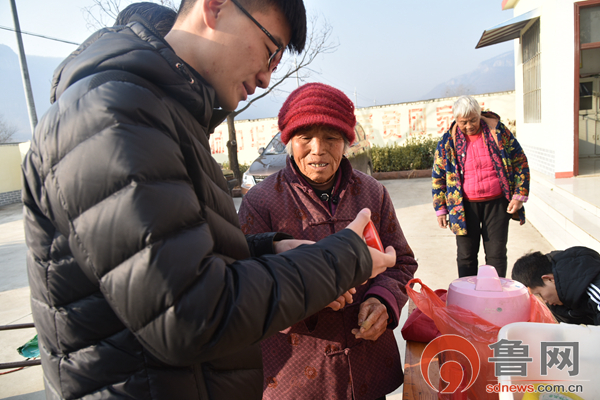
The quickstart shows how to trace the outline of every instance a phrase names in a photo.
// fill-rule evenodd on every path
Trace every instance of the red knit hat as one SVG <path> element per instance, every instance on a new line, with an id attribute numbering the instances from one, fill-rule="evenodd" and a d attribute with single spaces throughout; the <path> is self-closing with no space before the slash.
<path id="1" fill-rule="evenodd" d="M 354 129 L 356 122 L 353 103 L 342 91 L 321 83 L 308 83 L 294 90 L 285 101 L 278 115 L 278 122 L 282 141 L 285 145 L 298 130 L 313 126 L 328 126 L 340 132 L 346 137 L 351 145 L 355 139 L 355 133 Z"/>

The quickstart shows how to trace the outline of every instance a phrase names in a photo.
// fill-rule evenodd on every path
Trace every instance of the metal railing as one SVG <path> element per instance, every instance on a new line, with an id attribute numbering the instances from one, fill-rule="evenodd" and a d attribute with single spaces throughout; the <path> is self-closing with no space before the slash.
<path id="1" fill-rule="evenodd" d="M 0 363 L 0 370 L 18 368 L 18 369 L 30 366 L 41 365 L 41 359 L 36 359 L 34 360 L 29 360 L 17 362 Z M 34 323 L 25 323 L 27 324 L 22 324 L 6 325 L 0 326 L 0 331 L 19 329 L 30 328 L 35 328 Z"/>

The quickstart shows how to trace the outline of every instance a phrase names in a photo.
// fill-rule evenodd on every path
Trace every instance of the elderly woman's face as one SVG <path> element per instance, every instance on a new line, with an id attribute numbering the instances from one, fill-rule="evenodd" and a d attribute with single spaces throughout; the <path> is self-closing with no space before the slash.
<path id="1" fill-rule="evenodd" d="M 471 115 L 467 116 L 458 117 L 456 121 L 457 121 L 458 126 L 462 132 L 468 135 L 475 135 L 479 131 L 480 125 L 480 116 L 476 115 Z"/>
<path id="2" fill-rule="evenodd" d="M 331 128 L 322 126 L 318 126 L 307 129 L 298 131 L 291 139 L 292 143 L 292 152 L 294 159 L 302 174 L 315 183 L 324 183 L 331 179 L 337 170 L 343 157 L 344 149 L 344 140 L 341 133 Z"/>

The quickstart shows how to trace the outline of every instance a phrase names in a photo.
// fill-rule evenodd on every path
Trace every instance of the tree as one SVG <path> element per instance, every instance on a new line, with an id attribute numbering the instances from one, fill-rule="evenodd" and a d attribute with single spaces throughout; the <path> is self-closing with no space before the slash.
<path id="1" fill-rule="evenodd" d="M 82 10 L 85 19 L 87 23 L 87 28 L 93 31 L 109 26 L 113 25 L 120 11 L 128 5 L 136 1 L 131 0 L 126 2 L 125 6 L 121 6 L 121 0 L 93 0 L 91 6 L 83 7 Z M 177 10 L 173 0 L 159 0 L 153 2 L 161 4 L 164 6 Z"/>
<path id="2" fill-rule="evenodd" d="M 17 131 L 17 127 L 12 124 L 5 121 L 4 117 L 0 114 L 0 143 L 6 143 L 10 142 L 13 136 Z"/>
<path id="3" fill-rule="evenodd" d="M 319 55 L 334 52 L 339 44 L 331 39 L 332 27 L 325 19 L 321 25 L 318 17 L 314 16 L 309 19 L 309 30 L 304 51 L 293 62 L 289 59 L 278 67 L 278 71 L 286 71 L 277 73 L 273 79 L 274 83 L 263 93 L 255 97 L 240 109 L 236 110 L 227 116 L 229 135 L 227 144 L 229 159 L 229 167 L 233 172 L 236 179 L 241 183 L 242 179 L 237 154 L 237 145 L 234 121 L 236 116 L 240 114 L 257 101 L 277 90 L 279 86 L 290 79 L 296 79 L 300 81 L 306 80 L 313 71 L 307 68 Z M 112 25 L 121 9 L 121 0 L 93 0 L 93 5 L 83 8 L 84 15 L 90 29 L 97 29 Z M 174 0 L 159 0 L 155 2 L 177 10 Z M 128 0 L 127 5 L 133 2 Z"/>
<path id="4" fill-rule="evenodd" d="M 298 81 L 305 81 L 313 71 L 307 67 L 315 60 L 318 55 L 330 53 L 335 51 L 339 45 L 336 41 L 331 40 L 332 27 L 325 19 L 321 25 L 318 17 L 314 16 L 309 19 L 309 31 L 307 34 L 307 42 L 304 50 L 294 61 L 290 58 L 277 69 L 283 73 L 277 72 L 275 77 L 272 80 L 273 84 L 261 94 L 255 97 L 241 108 L 230 113 L 227 118 L 229 137 L 227 144 L 229 160 L 229 166 L 238 182 L 242 183 L 242 176 L 240 171 L 237 153 L 237 147 L 236 132 L 234 123 L 235 117 L 243 112 L 251 106 L 255 102 L 263 98 L 272 92 L 277 91 L 281 84 L 291 79 L 298 79 Z"/>
<path id="5" fill-rule="evenodd" d="M 443 97 L 456 97 L 464 95 L 468 95 L 472 94 L 473 91 L 471 86 L 463 84 L 458 84 L 460 85 L 450 85 L 446 86 L 445 91 Z"/>

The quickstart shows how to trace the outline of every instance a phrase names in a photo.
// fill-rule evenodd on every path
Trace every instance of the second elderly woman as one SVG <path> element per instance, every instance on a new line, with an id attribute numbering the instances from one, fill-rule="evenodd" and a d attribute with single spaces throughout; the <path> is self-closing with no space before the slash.
<path id="1" fill-rule="evenodd" d="M 513 134 L 501 123 L 498 115 L 491 112 L 482 112 L 478 101 L 470 96 L 462 96 L 454 103 L 453 110 L 455 120 L 439 142 L 435 154 L 432 176 L 433 203 L 439 226 L 443 228 L 449 227 L 456 236 L 458 273 L 460 277 L 477 275 L 480 242 L 483 237 L 486 264 L 495 267 L 499 276 L 505 277 L 507 270 L 507 253 L 508 225 L 510 218 L 519 219 L 521 224 L 525 223 L 523 203 L 527 201 L 529 189 L 529 170 L 526 156 Z"/>
<path id="2" fill-rule="evenodd" d="M 401 310 L 407 300 L 405 286 L 417 270 L 417 264 L 402 231 L 386 188 L 373 178 L 354 169 L 344 155 L 346 148 L 354 142 L 356 118 L 352 101 L 338 89 L 319 83 L 309 83 L 290 93 L 279 114 L 278 124 L 289 155 L 286 167 L 249 191 L 243 199 L 239 213 L 242 230 L 247 234 L 275 231 L 288 233 L 296 238 L 316 241 L 345 228 L 362 208 L 369 208 L 384 247 L 394 246 L 397 257 L 396 265 L 356 289 L 356 293 L 347 293 L 318 313 L 262 342 L 264 373 L 264 399 L 272 400 L 333 399 L 382 399 L 403 383 L 402 367 L 393 330 L 398 324 Z"/>

